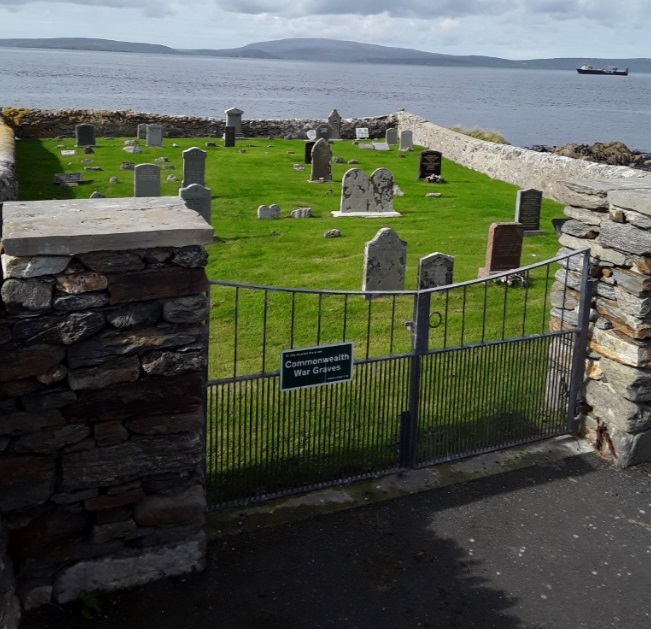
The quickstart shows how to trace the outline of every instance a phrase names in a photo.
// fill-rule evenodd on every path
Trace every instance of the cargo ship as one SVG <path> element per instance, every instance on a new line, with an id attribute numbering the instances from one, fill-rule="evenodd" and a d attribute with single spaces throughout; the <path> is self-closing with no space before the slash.
<path id="1" fill-rule="evenodd" d="M 589 65 L 583 65 L 576 70 L 580 74 L 609 75 L 628 76 L 628 68 L 621 69 L 617 67 L 611 66 L 607 66 L 603 68 L 595 68 Z"/>

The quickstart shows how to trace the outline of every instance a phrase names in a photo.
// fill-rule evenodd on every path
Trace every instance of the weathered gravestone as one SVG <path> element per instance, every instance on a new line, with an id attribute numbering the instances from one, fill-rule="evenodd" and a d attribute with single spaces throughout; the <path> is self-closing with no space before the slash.
<path id="1" fill-rule="evenodd" d="M 304 161 L 307 165 L 312 163 L 312 150 L 316 141 L 308 140 L 305 142 Z"/>
<path id="2" fill-rule="evenodd" d="M 540 229 L 540 220 L 542 201 L 542 191 L 534 189 L 527 189 L 523 190 L 519 190 L 517 194 L 515 216 L 515 222 L 523 224 L 524 235 L 532 235 L 544 233 Z"/>
<path id="3" fill-rule="evenodd" d="M 137 164 L 134 169 L 134 196 L 139 197 L 160 196 L 160 168 L 156 164 Z"/>
<path id="4" fill-rule="evenodd" d="M 419 262 L 417 286 L 419 290 L 449 285 L 453 283 L 453 275 L 454 257 L 436 252 L 420 259 Z"/>
<path id="5" fill-rule="evenodd" d="M 82 173 L 78 172 L 76 173 L 56 173 L 54 174 L 52 183 L 58 185 L 66 187 L 72 187 L 77 186 L 81 183 L 82 179 Z"/>
<path id="6" fill-rule="evenodd" d="M 390 149 L 389 145 L 385 142 L 373 142 L 372 145 L 374 150 L 379 151 L 389 151 Z"/>
<path id="7" fill-rule="evenodd" d="M 79 124 L 75 126 L 76 145 L 80 147 L 89 146 L 93 146 L 96 144 L 95 133 L 95 129 L 93 125 L 84 123 L 85 124 Z"/>
<path id="8" fill-rule="evenodd" d="M 413 149 L 413 134 L 411 130 L 404 130 L 400 132 L 400 139 L 399 143 L 400 145 L 400 149 Z"/>
<path id="9" fill-rule="evenodd" d="M 184 202 L 187 207 L 197 212 L 208 224 L 212 224 L 211 215 L 211 189 L 197 183 L 193 183 L 186 187 L 182 187 L 179 191 L 179 196 Z"/>
<path id="10" fill-rule="evenodd" d="M 257 214 L 258 219 L 280 219 L 280 207 L 276 204 L 271 205 L 261 205 L 258 207 Z"/>
<path id="11" fill-rule="evenodd" d="M 316 129 L 316 139 L 323 139 L 327 141 L 332 138 L 332 127 L 328 124 L 320 124 Z"/>
<path id="12" fill-rule="evenodd" d="M 335 217 L 353 217 L 378 218 L 397 217 L 401 215 L 393 209 L 394 182 L 393 175 L 388 169 L 382 168 L 376 169 L 369 179 L 364 171 L 358 168 L 352 168 L 345 173 L 342 182 L 340 210 L 330 213 Z"/>
<path id="13" fill-rule="evenodd" d="M 224 147 L 231 148 L 235 146 L 236 140 L 236 130 L 234 126 L 228 125 L 224 129 L 223 139 L 224 143 Z"/>
<path id="14" fill-rule="evenodd" d="M 369 139 L 369 129 L 367 128 L 356 128 L 355 130 L 356 134 L 356 138 L 357 140 L 364 139 Z"/>
<path id="15" fill-rule="evenodd" d="M 206 152 L 196 147 L 193 147 L 182 152 L 183 162 L 183 174 L 182 187 L 184 188 L 193 184 L 205 185 L 205 170 Z"/>
<path id="16" fill-rule="evenodd" d="M 231 126 L 235 128 L 235 138 L 243 138 L 242 127 L 242 116 L 244 112 L 237 108 L 233 107 L 225 111 L 226 117 L 226 126 Z"/>
<path id="17" fill-rule="evenodd" d="M 342 119 L 340 115 L 336 109 L 333 109 L 328 117 L 328 123 L 331 128 L 331 139 L 341 139 L 341 125 Z"/>
<path id="18" fill-rule="evenodd" d="M 397 291 L 404 290 L 407 244 L 399 238 L 395 231 L 389 228 L 381 228 L 374 238 L 365 245 L 364 267 L 362 291 Z"/>
<path id="19" fill-rule="evenodd" d="M 145 123 L 139 123 L 137 126 L 137 134 L 136 136 L 138 140 L 146 140 L 147 132 L 147 124 Z"/>
<path id="20" fill-rule="evenodd" d="M 434 150 L 426 150 L 421 152 L 420 151 L 419 162 L 419 171 L 418 178 L 423 179 L 431 175 L 441 176 L 442 153 Z"/>
<path id="21" fill-rule="evenodd" d="M 388 128 L 385 133 L 385 142 L 390 146 L 398 144 L 398 134 L 396 128 Z"/>
<path id="22" fill-rule="evenodd" d="M 150 147 L 162 146 L 162 138 L 163 130 L 161 125 L 157 124 L 148 124 L 146 127 L 146 145 Z"/>
<path id="23" fill-rule="evenodd" d="M 523 236 L 523 227 L 520 223 L 510 222 L 492 223 L 489 229 L 485 266 L 479 269 L 478 276 L 483 277 L 517 268 L 520 266 Z"/>
<path id="24" fill-rule="evenodd" d="M 320 138 L 315 143 L 311 154 L 312 158 L 310 182 L 328 182 L 332 181 L 331 163 L 332 155 L 331 149 L 327 140 Z"/>

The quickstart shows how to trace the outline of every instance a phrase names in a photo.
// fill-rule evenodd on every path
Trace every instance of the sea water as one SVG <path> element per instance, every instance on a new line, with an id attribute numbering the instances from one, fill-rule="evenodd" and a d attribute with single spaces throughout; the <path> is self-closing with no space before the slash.
<path id="1" fill-rule="evenodd" d="M 16 106 L 32 108 L 128 110 L 166 114 L 224 117 L 224 111 L 234 106 L 244 111 L 243 118 L 326 118 L 335 107 L 343 118 L 388 114 L 402 108 L 440 125 L 499 131 L 512 144 L 521 146 L 622 141 L 631 149 L 651 151 L 651 74 L 631 74 L 627 77 L 578 75 L 575 71 L 469 68 L 260 60 L 150 54 L 0 48 L 0 106 Z"/>

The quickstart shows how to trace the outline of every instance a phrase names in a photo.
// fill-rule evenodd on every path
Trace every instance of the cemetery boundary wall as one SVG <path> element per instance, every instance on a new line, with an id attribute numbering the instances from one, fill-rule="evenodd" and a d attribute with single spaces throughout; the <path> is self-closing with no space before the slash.
<path id="1" fill-rule="evenodd" d="M 612 166 L 550 154 L 513 146 L 493 143 L 471 137 L 434 124 L 418 116 L 407 112 L 400 111 L 396 113 L 400 131 L 412 130 L 414 143 L 442 153 L 444 158 L 489 176 L 518 186 L 523 189 L 530 188 L 541 190 L 546 197 L 562 202 L 564 196 L 563 181 L 578 179 L 609 180 L 631 180 L 644 179 L 651 182 L 651 173 L 623 166 Z"/>
<path id="2" fill-rule="evenodd" d="M 203 568 L 205 548 L 205 377 L 208 309 L 205 244 L 213 241 L 213 228 L 175 197 L 3 203 L 2 271 L 0 294 L 0 627 L 17 627 L 21 601 L 23 608 L 76 599 L 82 592 L 123 588 Z"/>

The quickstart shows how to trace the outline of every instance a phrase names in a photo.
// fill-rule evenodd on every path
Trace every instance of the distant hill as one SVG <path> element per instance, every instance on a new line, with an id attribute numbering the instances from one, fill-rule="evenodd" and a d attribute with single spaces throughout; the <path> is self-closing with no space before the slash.
<path id="1" fill-rule="evenodd" d="M 0 39 L 0 47 L 18 47 L 144 53 L 280 60 L 295 60 L 317 62 L 367 63 L 467 67 L 537 69 L 572 70 L 586 62 L 596 67 L 611 65 L 629 68 L 631 72 L 651 73 L 651 58 L 619 59 L 587 58 L 562 58 L 519 60 L 511 60 L 495 57 L 471 55 L 466 56 L 441 54 L 409 49 L 321 38 L 294 38 L 254 43 L 231 49 L 176 49 L 161 45 L 86 38 L 48 38 L 44 39 Z"/>

